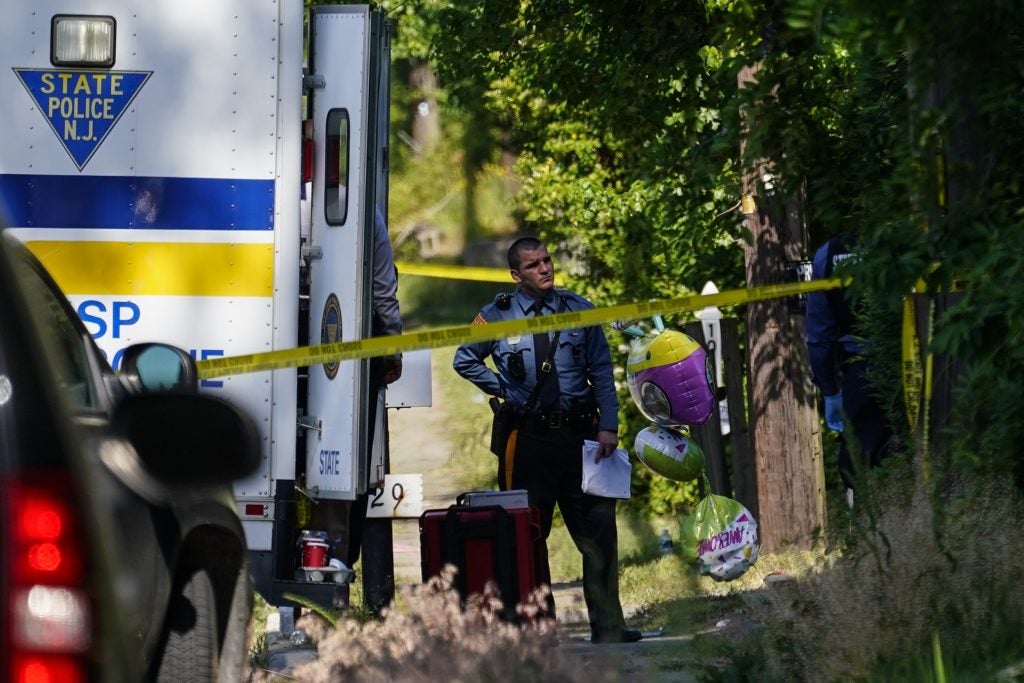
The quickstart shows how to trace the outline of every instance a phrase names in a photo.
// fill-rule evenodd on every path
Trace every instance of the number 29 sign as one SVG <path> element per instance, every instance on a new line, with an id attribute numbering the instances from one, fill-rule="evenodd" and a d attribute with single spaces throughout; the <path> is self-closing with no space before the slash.
<path id="1" fill-rule="evenodd" d="M 418 518 L 423 512 L 423 497 L 422 474 L 386 474 L 381 488 L 371 490 L 368 501 L 367 517 L 378 518 Z"/>

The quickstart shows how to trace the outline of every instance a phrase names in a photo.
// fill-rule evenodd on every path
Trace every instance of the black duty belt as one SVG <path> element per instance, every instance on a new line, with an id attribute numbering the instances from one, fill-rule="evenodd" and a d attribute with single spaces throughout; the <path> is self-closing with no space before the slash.
<path id="1" fill-rule="evenodd" d="M 534 429 L 556 430 L 569 428 L 579 430 L 588 430 L 595 427 L 598 415 L 595 411 L 567 410 L 541 410 L 525 420 L 525 425 Z"/>

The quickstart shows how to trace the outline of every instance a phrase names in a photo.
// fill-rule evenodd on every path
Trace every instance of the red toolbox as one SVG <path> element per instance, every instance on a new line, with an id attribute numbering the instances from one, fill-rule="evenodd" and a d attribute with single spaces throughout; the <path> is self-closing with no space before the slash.
<path id="1" fill-rule="evenodd" d="M 427 510 L 421 516 L 419 522 L 422 576 L 424 581 L 439 574 L 444 564 L 452 564 L 458 569 L 455 584 L 463 598 L 482 592 L 488 581 L 493 580 L 498 587 L 507 616 L 514 616 L 516 607 L 538 586 L 550 583 L 545 542 L 542 537 L 539 511 L 535 507 L 510 509 L 500 506 L 474 506 L 454 505 L 445 510 Z"/>

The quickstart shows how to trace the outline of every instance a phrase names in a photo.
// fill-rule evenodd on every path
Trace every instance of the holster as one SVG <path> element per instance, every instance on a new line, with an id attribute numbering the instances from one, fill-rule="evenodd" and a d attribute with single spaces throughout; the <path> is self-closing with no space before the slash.
<path id="1" fill-rule="evenodd" d="M 496 398 L 492 398 L 489 403 L 493 411 L 492 430 L 489 450 L 495 455 L 500 457 L 505 453 L 508 440 L 513 430 L 517 428 L 521 416 L 507 403 L 502 403 Z"/>

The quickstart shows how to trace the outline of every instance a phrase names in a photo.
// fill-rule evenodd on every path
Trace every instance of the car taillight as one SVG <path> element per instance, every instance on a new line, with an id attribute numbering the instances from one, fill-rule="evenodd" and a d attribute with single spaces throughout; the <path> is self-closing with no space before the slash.
<path id="1" fill-rule="evenodd" d="M 73 490 L 70 480 L 64 475 L 33 476 L 30 481 L 5 482 L 0 488 L 3 501 L 8 543 L 4 553 L 9 579 L 4 592 L 6 608 L 5 617 L 10 681 L 14 683 L 34 683 L 83 682 L 87 680 L 87 653 L 92 644 L 92 611 L 86 576 L 86 547 L 71 494 Z"/>
<path id="2" fill-rule="evenodd" d="M 47 656 L 42 656 L 17 657 L 12 679 L 15 683 L 82 683 L 86 680 L 84 670 L 80 662 L 72 658 L 51 655 Z"/>

